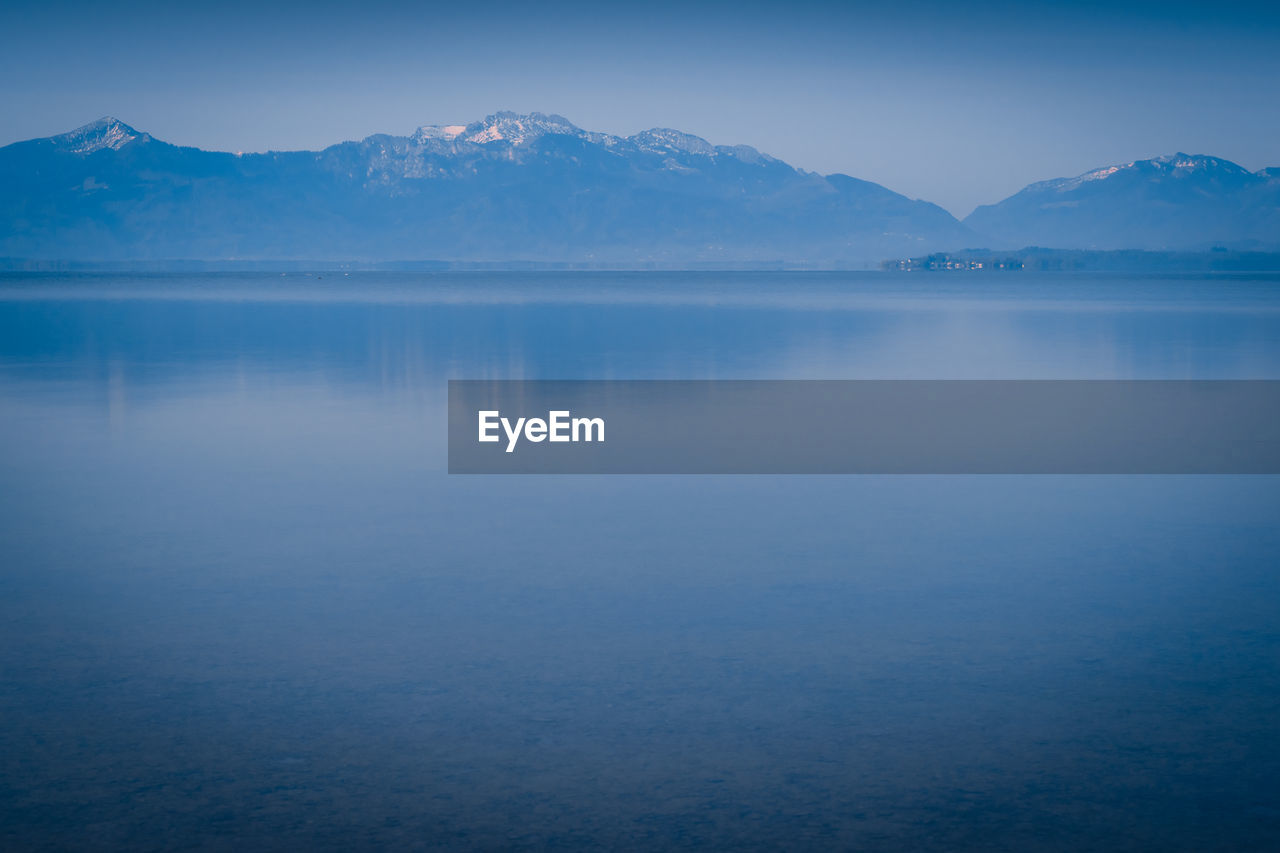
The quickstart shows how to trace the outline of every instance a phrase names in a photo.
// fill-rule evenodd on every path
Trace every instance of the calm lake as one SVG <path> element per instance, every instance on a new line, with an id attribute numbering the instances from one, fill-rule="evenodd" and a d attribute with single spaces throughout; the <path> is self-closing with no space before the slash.
<path id="1" fill-rule="evenodd" d="M 445 408 L 447 378 L 1280 378 L 1280 275 L 1165 276 L 811 273 L 329 273 L 316 274 L 0 275 L 0 847 L 7 849 L 360 849 L 370 847 L 514 849 L 1280 850 L 1280 477 L 615 476 L 473 477 L 446 475 Z"/>

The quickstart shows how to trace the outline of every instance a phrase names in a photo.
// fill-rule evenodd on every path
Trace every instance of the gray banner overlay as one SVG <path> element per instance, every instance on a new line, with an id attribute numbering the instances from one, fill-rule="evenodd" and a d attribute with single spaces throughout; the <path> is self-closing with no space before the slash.
<path id="1" fill-rule="evenodd" d="M 1280 380 L 1217 381 L 996 380 L 526 381 L 453 380 L 449 382 L 449 473 L 884 474 L 1280 474 Z M 490 441 L 479 441 L 483 417 Z"/>

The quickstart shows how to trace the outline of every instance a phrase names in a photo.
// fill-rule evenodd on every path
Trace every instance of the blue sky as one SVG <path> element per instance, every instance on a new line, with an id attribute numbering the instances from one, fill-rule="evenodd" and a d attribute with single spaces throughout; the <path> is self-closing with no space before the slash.
<path id="1" fill-rule="evenodd" d="M 657 125 L 680 128 L 721 144 L 746 143 L 809 170 L 849 173 L 943 205 L 957 215 L 1010 194 L 1030 182 L 1179 150 L 1224 156 L 1252 169 L 1280 164 L 1280 4 L 1072 3 L 547 3 L 430 4 L 401 2 L 241 4 L 122 3 L 7 3 L 0 11 L 0 144 L 62 132 L 108 113 L 170 142 L 231 151 L 314 148 L 379 132 L 408 133 L 418 125 L 464 123 L 501 109 L 556 112 L 589 129 L 626 134 Z"/>

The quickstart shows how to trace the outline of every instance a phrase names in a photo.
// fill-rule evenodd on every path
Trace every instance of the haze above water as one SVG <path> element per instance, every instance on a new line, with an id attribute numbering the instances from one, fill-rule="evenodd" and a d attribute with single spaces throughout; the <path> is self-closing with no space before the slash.
<path id="1" fill-rule="evenodd" d="M 851 274 L 356 274 L 352 275 L 0 276 L 0 847 L 351 849 L 370 846 L 957 849 L 1274 849 L 1280 845 L 1280 577 L 1280 484 L 1275 477 L 455 477 L 445 475 L 444 382 L 457 378 L 1280 378 L 1280 278 Z"/>

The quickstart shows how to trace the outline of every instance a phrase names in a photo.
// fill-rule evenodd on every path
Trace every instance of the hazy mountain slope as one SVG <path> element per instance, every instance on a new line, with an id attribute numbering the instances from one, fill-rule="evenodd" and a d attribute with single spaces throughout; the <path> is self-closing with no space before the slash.
<path id="1" fill-rule="evenodd" d="M 1229 161 L 1210 156 L 1179 154 L 1103 168 L 1077 176 L 1033 184 L 998 204 L 979 207 L 963 221 L 993 246 L 1014 247 L 1033 245 L 1056 248 L 1196 250 L 1219 246 L 1243 249 L 1280 249 L 1280 170 L 1272 169 L 1251 172 Z"/>

